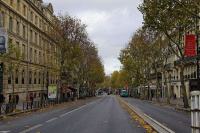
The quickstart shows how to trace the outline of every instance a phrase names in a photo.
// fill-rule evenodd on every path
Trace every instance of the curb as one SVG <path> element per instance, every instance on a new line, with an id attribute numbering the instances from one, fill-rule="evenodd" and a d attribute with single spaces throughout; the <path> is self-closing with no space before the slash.
<path id="1" fill-rule="evenodd" d="M 189 109 L 178 107 L 177 108 L 176 104 L 170 104 L 170 107 L 175 109 L 179 111 L 184 111 L 182 112 L 190 113 L 190 111 L 191 113 L 190 108 Z M 147 102 L 153 104 L 160 104 L 160 106 L 164 106 L 168 104 L 164 103 L 160 103 L 152 101 L 144 100 L 133 98 L 136 100 L 141 100 L 143 102 Z"/>
<path id="2" fill-rule="evenodd" d="M 187 113 L 191 113 L 191 111 L 192 110 L 183 108 L 175 107 L 176 110 L 183 111 Z"/>
<path id="3" fill-rule="evenodd" d="M 16 115 L 25 113 L 30 112 L 36 111 L 40 109 L 43 109 L 41 108 L 37 108 L 33 109 L 24 111 L 16 112 L 3 115 L 0 115 L 0 120 L 4 119 L 3 118 L 3 117 L 10 116 L 15 116 Z"/>
<path id="4" fill-rule="evenodd" d="M 6 117 L 6 116 L 14 116 L 19 114 L 27 113 L 27 112 L 35 112 L 39 110 L 47 107 L 41 107 L 41 108 L 34 108 L 35 109 L 25 110 L 25 111 L 14 112 L 14 113 L 4 114 L 4 115 L 0 115 L 0 120 L 2 120 L 3 119 L 3 117 Z M 88 98 L 88 99 L 87 98 L 82 99 L 82 100 L 89 100 L 89 99 L 93 99 L 94 98 L 100 99 L 101 98 L 93 97 L 93 98 Z M 54 107 L 55 106 L 56 107 L 57 105 L 60 105 L 60 104 L 49 106 L 48 107 Z M 70 101 L 70 102 L 65 102 L 65 103 L 69 103 L 73 101 Z M 81 102 L 79 100 L 75 100 L 79 102 Z M 73 103 L 70 103 L 73 104 Z M 81 99 L 80 99 L 81 100 Z M 63 105 L 64 106 L 64 105 Z"/>

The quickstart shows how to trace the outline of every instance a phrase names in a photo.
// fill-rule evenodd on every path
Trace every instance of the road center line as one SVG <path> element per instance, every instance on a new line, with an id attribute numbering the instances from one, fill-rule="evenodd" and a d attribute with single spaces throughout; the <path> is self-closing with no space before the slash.
<path id="1" fill-rule="evenodd" d="M 58 118 L 55 118 L 51 119 L 45 122 L 48 123 L 46 122 L 51 122 L 57 119 Z"/>
<path id="2" fill-rule="evenodd" d="M 44 124 L 40 124 L 38 125 L 37 125 L 33 127 L 32 127 L 29 129 L 25 130 L 19 133 L 26 133 L 31 131 L 43 125 Z"/>
<path id="3" fill-rule="evenodd" d="M 84 108 L 84 107 L 89 105 L 99 100 L 95 100 L 94 102 L 92 102 L 76 109 L 61 115 L 59 117 L 62 117 L 76 111 L 82 108 Z M 100 99 L 99 99 L 100 100 Z"/>

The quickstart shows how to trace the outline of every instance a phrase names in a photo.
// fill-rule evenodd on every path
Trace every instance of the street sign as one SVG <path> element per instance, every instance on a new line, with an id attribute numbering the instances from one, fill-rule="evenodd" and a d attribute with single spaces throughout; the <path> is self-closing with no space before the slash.
<path id="1" fill-rule="evenodd" d="M 0 53 L 7 53 L 7 37 L 8 39 L 7 29 L 5 28 L 0 28 Z"/>
<path id="2" fill-rule="evenodd" d="M 196 46 L 195 39 L 195 35 L 186 35 L 185 44 L 185 55 L 188 56 L 196 56 Z"/>

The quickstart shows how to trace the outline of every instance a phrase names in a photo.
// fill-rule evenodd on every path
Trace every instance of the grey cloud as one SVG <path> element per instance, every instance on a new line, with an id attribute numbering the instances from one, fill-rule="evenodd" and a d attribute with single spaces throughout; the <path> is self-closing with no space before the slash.
<path id="1" fill-rule="evenodd" d="M 98 45 L 99 53 L 102 58 L 104 62 L 106 74 L 110 74 L 115 70 L 120 70 L 120 63 L 118 59 L 119 53 L 123 47 L 130 39 L 130 37 L 134 31 L 138 29 L 142 24 L 143 18 L 142 20 L 142 15 L 137 9 L 138 5 L 143 2 L 140 0 L 42 0 L 45 2 L 49 2 L 53 4 L 55 14 L 59 13 L 59 12 L 63 13 L 67 12 L 71 15 L 76 16 L 82 20 L 88 27 L 87 27 L 90 38 L 94 41 L 94 43 Z"/>

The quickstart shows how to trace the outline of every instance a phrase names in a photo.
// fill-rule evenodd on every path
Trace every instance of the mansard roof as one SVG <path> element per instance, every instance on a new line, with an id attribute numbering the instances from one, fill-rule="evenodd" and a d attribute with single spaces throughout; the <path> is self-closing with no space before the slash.
<path id="1" fill-rule="evenodd" d="M 53 15 L 54 12 L 53 7 L 51 3 L 42 3 L 42 5 L 41 3 L 42 7 L 47 8 Z"/>

